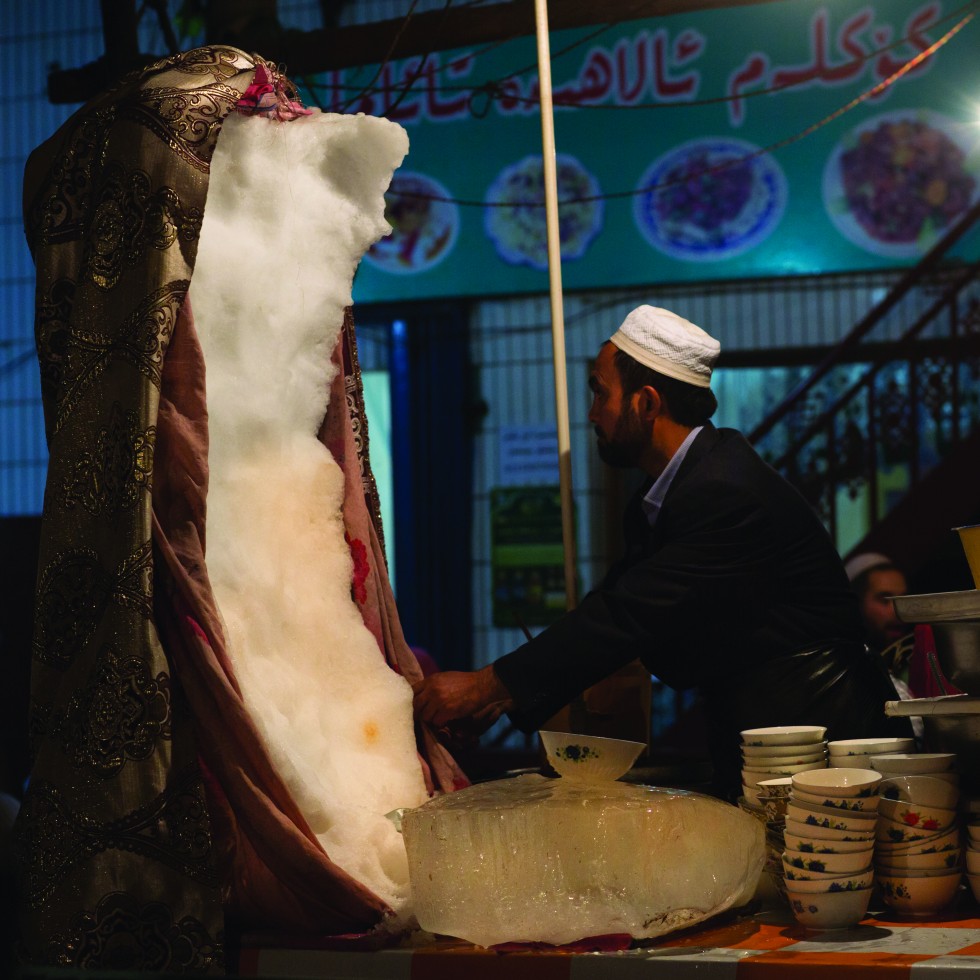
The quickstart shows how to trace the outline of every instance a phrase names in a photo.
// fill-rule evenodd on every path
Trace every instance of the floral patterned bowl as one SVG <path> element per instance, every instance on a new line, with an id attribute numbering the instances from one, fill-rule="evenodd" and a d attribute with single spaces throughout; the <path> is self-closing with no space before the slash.
<path id="1" fill-rule="evenodd" d="M 875 827 L 875 813 L 863 813 L 859 814 L 840 811 L 826 807 L 796 804 L 791 800 L 787 808 L 787 817 L 807 825 L 829 829 L 865 832 L 872 831 Z"/>
<path id="2" fill-rule="evenodd" d="M 820 806 L 853 813 L 874 813 L 878 811 L 878 805 L 880 797 L 876 795 L 864 797 L 850 797 L 808 793 L 794 788 L 792 795 L 793 800 L 802 804 Z"/>
<path id="3" fill-rule="evenodd" d="M 539 734 L 544 747 L 548 763 L 564 778 L 595 782 L 615 780 L 627 773 L 639 755 L 646 747 L 646 743 L 640 742 L 541 730 Z"/>
<path id="4" fill-rule="evenodd" d="M 867 870 L 855 874 L 839 876 L 826 876 L 808 879 L 802 878 L 790 878 L 784 871 L 786 888 L 797 891 L 813 893 L 826 892 L 850 891 L 871 887 L 874 879 L 874 871 L 870 866 Z"/>
<path id="5" fill-rule="evenodd" d="M 931 807 L 901 800 L 881 799 L 878 810 L 880 816 L 933 833 L 937 833 L 949 829 L 957 819 L 957 809 L 949 808 Z"/>
<path id="6" fill-rule="evenodd" d="M 953 863 L 946 865 L 929 868 L 906 868 L 880 863 L 875 863 L 875 871 L 876 877 L 897 877 L 922 878 L 946 876 L 963 870 L 962 865 L 959 861 L 955 860 L 958 856 L 956 852 L 950 852 L 948 857 Z"/>
<path id="7" fill-rule="evenodd" d="M 874 839 L 875 831 L 875 821 L 868 821 L 864 822 L 871 825 L 867 829 L 845 830 L 821 826 L 815 822 L 811 823 L 793 818 L 788 813 L 785 822 L 785 831 L 814 840 L 842 841 L 847 842 L 866 842 Z"/>
<path id="8" fill-rule="evenodd" d="M 797 871 L 807 873 L 827 874 L 835 876 L 863 871 L 870 867 L 872 862 L 873 846 L 866 846 L 864 850 L 841 854 L 819 854 L 787 848 L 782 854 L 784 868 L 788 871 Z"/>
<path id="9" fill-rule="evenodd" d="M 914 841 L 890 841 L 877 837 L 875 844 L 876 853 L 883 856 L 898 854 L 910 855 L 915 854 L 943 853 L 954 850 L 959 850 L 961 845 L 959 827 L 955 827 L 945 832 L 935 833 Z"/>
<path id="10" fill-rule="evenodd" d="M 889 869 L 889 873 L 900 874 L 905 871 L 909 872 L 936 871 L 944 868 L 947 872 L 960 866 L 963 852 L 960 848 L 953 848 L 946 851 L 935 851 L 919 854 L 889 853 L 877 852 L 875 858 L 876 867 L 880 869 Z"/>
<path id="11" fill-rule="evenodd" d="M 879 815 L 876 826 L 876 840 L 886 843 L 914 843 L 938 836 L 955 829 L 954 825 L 940 826 L 924 826 Z"/>
<path id="12" fill-rule="evenodd" d="M 923 877 L 915 877 L 905 874 L 897 876 L 878 875 L 876 880 L 881 892 L 882 900 L 893 909 L 905 914 L 926 916 L 937 913 L 950 904 L 956 895 L 963 874 L 958 870 L 948 874 Z"/>
<path id="13" fill-rule="evenodd" d="M 816 855 L 847 854 L 865 850 L 874 846 L 873 839 L 869 838 L 854 841 L 835 839 L 822 839 L 806 835 L 800 835 L 784 830 L 783 837 L 784 843 L 787 850 L 793 850 Z"/>
<path id="14" fill-rule="evenodd" d="M 798 922 L 809 929 L 820 930 L 828 930 L 848 928 L 857 924 L 865 917 L 871 893 L 871 887 L 859 889 L 831 892 L 814 893 L 795 890 L 794 883 L 788 882 L 786 889 L 786 895 L 791 909 Z"/>
<path id="15" fill-rule="evenodd" d="M 900 800 L 921 805 L 948 808 L 955 807 L 960 795 L 958 786 L 952 784 L 933 775 L 911 775 L 890 777 L 883 780 L 880 786 L 881 799 Z"/>

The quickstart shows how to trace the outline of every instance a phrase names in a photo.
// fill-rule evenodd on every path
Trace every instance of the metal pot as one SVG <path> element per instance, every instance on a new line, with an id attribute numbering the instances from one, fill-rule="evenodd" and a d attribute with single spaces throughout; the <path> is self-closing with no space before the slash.
<path id="1" fill-rule="evenodd" d="M 923 721 L 926 750 L 936 752 L 953 752 L 957 754 L 957 768 L 960 774 L 962 791 L 975 792 L 980 790 L 980 714 L 946 715 L 923 715 Z"/>
<path id="2" fill-rule="evenodd" d="M 972 695 L 980 695 L 980 619 L 943 622 L 933 622 L 931 627 L 935 641 L 937 657 L 943 673 L 950 682 L 962 691 Z"/>

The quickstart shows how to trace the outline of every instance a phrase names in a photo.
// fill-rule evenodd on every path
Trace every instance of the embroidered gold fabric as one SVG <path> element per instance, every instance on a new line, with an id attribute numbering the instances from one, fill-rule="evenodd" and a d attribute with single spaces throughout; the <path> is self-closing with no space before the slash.
<path id="1" fill-rule="evenodd" d="M 209 163 L 221 123 L 253 79 L 255 60 L 232 48 L 211 47 L 163 59 L 86 106 L 30 157 L 25 178 L 25 224 L 37 268 L 36 333 L 50 462 L 44 503 L 31 695 L 34 766 L 17 833 L 26 869 L 21 957 L 32 964 L 205 973 L 222 969 L 221 896 L 193 727 L 154 623 L 151 489 L 162 366 L 192 271 L 205 203 Z"/>

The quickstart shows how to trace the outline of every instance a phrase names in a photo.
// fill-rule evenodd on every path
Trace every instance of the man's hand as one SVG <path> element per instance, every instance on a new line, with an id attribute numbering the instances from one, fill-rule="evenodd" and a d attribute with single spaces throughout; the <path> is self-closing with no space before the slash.
<path id="1" fill-rule="evenodd" d="M 497 677 L 490 665 L 476 672 L 447 671 L 434 674 L 415 685 L 415 711 L 420 718 L 434 727 L 440 728 L 460 719 L 496 720 L 499 715 L 513 707 L 513 703 L 507 690 Z"/>

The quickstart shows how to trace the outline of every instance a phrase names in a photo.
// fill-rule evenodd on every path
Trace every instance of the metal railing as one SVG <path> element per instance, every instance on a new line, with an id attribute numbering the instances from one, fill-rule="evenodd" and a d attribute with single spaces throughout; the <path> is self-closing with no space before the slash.
<path id="1" fill-rule="evenodd" d="M 842 553 L 879 521 L 894 501 L 911 490 L 980 424 L 980 202 L 976 203 L 948 232 L 855 326 L 815 369 L 748 436 L 767 460 L 797 486 L 823 518 Z"/>

